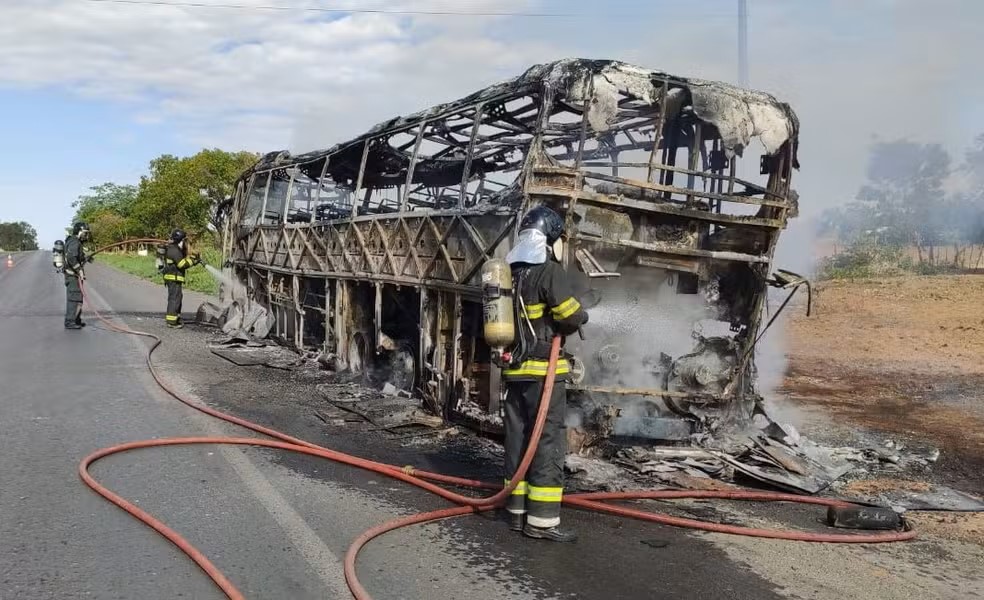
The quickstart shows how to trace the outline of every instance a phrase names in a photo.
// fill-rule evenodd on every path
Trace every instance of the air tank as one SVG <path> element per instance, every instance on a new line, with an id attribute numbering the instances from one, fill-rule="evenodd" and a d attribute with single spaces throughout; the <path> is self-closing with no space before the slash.
<path id="1" fill-rule="evenodd" d="M 157 271 L 162 273 L 165 263 L 166 249 L 166 245 L 158 245 L 156 248 L 155 262 Z"/>
<path id="2" fill-rule="evenodd" d="M 505 260 L 498 258 L 492 258 L 483 264 L 481 272 L 481 280 L 483 300 L 484 337 L 496 356 L 501 355 L 505 348 L 513 343 L 515 339 L 515 328 L 511 269 Z"/>
<path id="3" fill-rule="evenodd" d="M 62 240 L 56 240 L 52 251 L 53 261 L 53 265 L 59 273 L 64 267 L 64 244 Z"/>

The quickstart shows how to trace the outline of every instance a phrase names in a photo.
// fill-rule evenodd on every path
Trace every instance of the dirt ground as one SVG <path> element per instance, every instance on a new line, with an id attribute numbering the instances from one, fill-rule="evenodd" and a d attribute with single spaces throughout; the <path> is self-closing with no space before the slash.
<path id="1" fill-rule="evenodd" d="M 807 428 L 862 429 L 886 435 L 909 444 L 931 445 L 940 449 L 940 459 L 924 477 L 979 496 L 984 494 L 984 275 L 907 277 L 821 283 L 815 291 L 813 316 L 809 317 L 796 310 L 786 325 L 788 368 L 780 393 L 813 418 Z M 925 530 L 984 544 L 984 519 L 981 515 L 921 514 L 916 519 Z M 897 481 L 900 489 L 923 482 Z"/>

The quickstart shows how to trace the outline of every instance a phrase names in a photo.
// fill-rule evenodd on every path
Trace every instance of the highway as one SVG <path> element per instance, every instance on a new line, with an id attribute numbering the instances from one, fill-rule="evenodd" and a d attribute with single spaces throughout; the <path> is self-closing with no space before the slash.
<path id="1" fill-rule="evenodd" d="M 127 441 L 170 436 L 251 435 L 242 430 L 201 415 L 161 392 L 143 364 L 147 341 L 108 330 L 92 317 L 92 307 L 165 339 L 158 363 L 168 381 L 199 400 L 327 446 L 381 460 L 467 474 L 468 457 L 378 443 L 356 431 L 329 431 L 306 407 L 313 402 L 310 387 L 296 386 L 274 370 L 236 367 L 209 353 L 204 345 L 209 332 L 192 327 L 170 332 L 163 327 L 164 289 L 97 264 L 89 265 L 87 327 L 77 332 L 63 329 L 65 291 L 62 277 L 54 272 L 47 252 L 15 254 L 15 267 L 0 267 L 0 599 L 102 598 L 143 600 L 224 597 L 190 560 L 162 538 L 83 486 L 76 471 L 81 458 L 95 449 Z M 867 563 L 851 554 L 815 553 L 820 546 L 744 540 L 643 524 L 569 510 L 564 518 L 582 535 L 578 543 L 561 546 L 523 539 L 489 516 L 471 517 L 401 531 L 371 543 L 358 564 L 363 582 L 376 599 L 501 598 L 681 598 L 765 600 L 788 597 L 832 598 L 855 589 L 874 590 L 872 597 L 917 597 L 931 588 L 890 586 L 905 594 L 884 596 L 861 576 Z M 143 450 L 102 460 L 92 471 L 105 484 L 167 523 L 199 548 L 251 599 L 350 598 L 342 574 L 342 557 L 351 540 L 366 529 L 392 517 L 445 506 L 439 499 L 378 476 L 306 457 L 286 456 L 271 450 L 219 446 Z M 795 565 L 778 570 L 749 566 L 744 558 L 769 556 L 781 563 L 787 549 L 790 557 L 813 557 L 829 572 L 830 594 L 809 595 L 816 583 L 796 587 L 786 576 Z M 203 296 L 186 293 L 184 308 L 190 320 Z M 837 573 L 853 569 L 858 584 L 847 585 Z M 479 465 L 482 476 L 495 476 L 495 464 Z"/>

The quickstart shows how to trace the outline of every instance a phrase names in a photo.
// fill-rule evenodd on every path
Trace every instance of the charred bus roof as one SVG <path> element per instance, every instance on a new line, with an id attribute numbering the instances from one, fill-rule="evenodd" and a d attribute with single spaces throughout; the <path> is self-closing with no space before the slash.
<path id="1" fill-rule="evenodd" d="M 788 141 L 792 146 L 794 169 L 799 167 L 796 153 L 800 122 L 791 107 L 768 93 L 744 89 L 725 83 L 678 76 L 613 60 L 568 59 L 533 66 L 520 76 L 485 88 L 458 100 L 379 123 L 360 136 L 325 149 L 294 155 L 285 150 L 267 153 L 242 177 L 247 180 L 253 173 L 294 166 L 314 180 L 322 175 L 326 158 L 330 160 L 329 173 L 336 183 L 354 186 L 359 173 L 363 147 L 366 142 L 408 131 L 425 122 L 446 119 L 480 105 L 492 105 L 525 95 L 540 97 L 546 95 L 576 114 L 581 112 L 585 98 L 592 96 L 597 100 L 589 107 L 588 121 L 593 134 L 598 135 L 617 127 L 616 117 L 628 106 L 638 109 L 641 116 L 647 107 L 657 106 L 665 88 L 669 110 L 678 110 L 681 117 L 699 120 L 716 131 L 727 157 L 741 156 L 753 139 L 759 139 L 767 155 L 773 155 Z M 452 129 L 444 137 L 450 148 L 459 148 L 461 157 L 450 151 L 418 159 L 413 182 L 429 185 L 446 185 L 459 180 L 467 158 L 463 156 L 467 140 L 454 139 Z M 392 182 L 399 182 L 409 168 L 414 153 L 412 146 L 391 148 L 368 158 L 365 176 L 378 173 L 377 181 L 366 180 L 367 185 L 385 184 L 385 173 L 392 173 Z M 521 115 L 501 114 L 502 120 L 524 130 L 536 130 L 537 110 Z M 496 117 L 494 113 L 483 116 L 489 123 Z M 688 141 L 679 137 L 677 144 L 683 146 Z M 705 138 L 714 134 L 705 130 Z M 576 127 L 565 128 L 572 133 Z"/>

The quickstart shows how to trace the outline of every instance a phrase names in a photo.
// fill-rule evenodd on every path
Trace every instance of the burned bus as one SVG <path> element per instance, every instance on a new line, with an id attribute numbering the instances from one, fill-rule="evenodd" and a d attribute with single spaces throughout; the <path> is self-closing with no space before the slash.
<path id="1" fill-rule="evenodd" d="M 755 386 L 754 352 L 769 286 L 791 285 L 790 275 L 771 273 L 777 238 L 798 209 L 790 178 L 797 163 L 798 120 L 791 108 L 768 94 L 669 74 L 614 61 L 574 59 L 534 66 L 518 77 L 445 104 L 384 122 L 354 139 L 308 154 L 269 153 L 242 175 L 225 217 L 223 253 L 250 304 L 266 312 L 269 335 L 284 343 L 329 353 L 339 370 L 379 376 L 420 398 L 428 409 L 451 421 L 479 422 L 495 427 L 503 388 L 482 334 L 483 318 L 479 273 L 486 259 L 505 256 L 516 238 L 519 217 L 533 205 L 547 204 L 564 217 L 568 227 L 565 264 L 577 280 L 577 294 L 592 316 L 581 339 L 567 340 L 577 375 L 571 385 L 571 424 L 595 434 L 678 439 L 751 414 L 760 399 Z"/>

